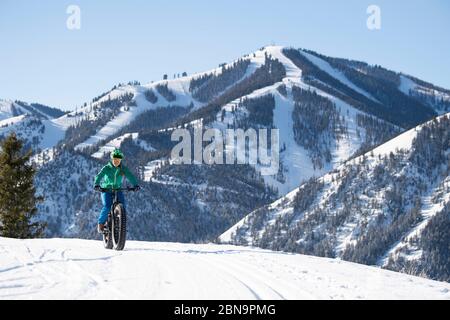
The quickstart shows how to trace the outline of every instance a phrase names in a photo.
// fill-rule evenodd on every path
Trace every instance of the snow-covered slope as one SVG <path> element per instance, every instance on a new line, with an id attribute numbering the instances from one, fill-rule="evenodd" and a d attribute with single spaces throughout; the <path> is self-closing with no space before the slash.
<path id="1" fill-rule="evenodd" d="M 405 94 L 416 98 L 430 105 L 440 114 L 442 114 L 450 111 L 450 91 L 435 86 L 426 82 L 417 80 L 413 77 L 407 75 L 401 74 L 400 77 L 400 81 L 399 90 Z"/>
<path id="2" fill-rule="evenodd" d="M 0 122 L 0 136 L 9 134 L 10 132 L 14 132 L 22 139 L 32 146 L 34 151 L 49 149 L 56 146 L 64 137 L 65 129 L 56 123 L 54 119 L 46 120 L 36 119 L 35 117 L 27 115 L 23 115 L 7 119 Z"/>
<path id="3" fill-rule="evenodd" d="M 0 120 L 3 120 L 21 115 L 33 115 L 36 117 L 46 119 L 53 119 L 61 116 L 65 113 L 58 109 L 35 103 L 30 104 L 25 102 L 20 101 L 16 101 L 6 100 L 0 99 Z"/>
<path id="4" fill-rule="evenodd" d="M 55 115 L 63 114 L 63 112 L 57 109 L 51 108 L 37 104 L 29 104 L 22 102 L 16 102 L 5 100 L 0 100 L 0 136 L 4 136 L 11 132 L 15 132 L 19 137 L 23 139 L 28 146 L 32 146 L 34 151 L 38 150 L 49 149 L 55 146 L 58 142 L 64 138 L 64 132 L 65 128 L 61 127 L 57 122 Z"/>
<path id="5" fill-rule="evenodd" d="M 0 120 L 7 120 L 5 119 L 16 117 L 20 115 L 29 115 L 33 111 L 42 115 L 42 114 L 33 108 L 31 108 L 31 110 L 26 109 L 22 106 L 15 102 L 8 100 L 4 100 L 0 99 Z"/>
<path id="6" fill-rule="evenodd" d="M 101 158 L 106 155 L 107 155 L 116 148 L 120 148 L 121 145 L 125 139 L 127 139 L 131 138 L 133 142 L 134 142 L 143 149 L 147 151 L 151 151 L 156 150 L 146 143 L 146 142 L 139 139 L 139 133 L 128 133 L 121 136 L 110 141 L 103 146 L 96 152 L 91 156 L 97 158 Z"/>
<path id="7" fill-rule="evenodd" d="M 21 114 L 25 114 L 24 110 L 16 105 L 14 102 L 7 100 L 1 100 L 0 98 L 0 121 L 3 121 L 12 118 L 20 116 Z"/>
<path id="8" fill-rule="evenodd" d="M 318 179 L 311 180 L 279 200 L 250 214 L 222 235 L 219 240 L 226 243 L 258 245 L 266 248 L 343 258 L 347 260 L 386 267 L 410 273 L 426 275 L 436 278 L 449 279 L 448 248 L 449 234 L 447 230 L 450 201 L 449 175 L 450 135 L 450 114 L 446 114 L 410 130 L 365 154 L 349 161 L 330 173 Z M 442 247 L 437 241 L 442 238 Z"/>
<path id="9" fill-rule="evenodd" d="M 21 240 L 0 238 L 0 299 L 195 299 L 366 299 L 450 299 L 450 284 L 332 259 L 282 253 L 228 245 L 160 243 L 128 241 L 124 251 L 116 252 L 103 249 L 101 242 L 75 239 L 63 239 Z"/>
<path id="10" fill-rule="evenodd" d="M 354 90 L 377 102 L 379 102 L 369 93 L 362 89 L 358 87 L 347 78 L 343 73 L 338 70 L 334 69 L 329 63 L 318 57 L 307 52 L 302 50 L 301 52 L 305 57 L 322 70 L 330 75 L 337 80 L 341 82 L 349 87 Z"/>
<path id="11" fill-rule="evenodd" d="M 273 113 L 273 127 L 279 130 L 280 148 L 285 148 L 280 156 L 282 177 L 276 175 L 263 177 L 267 184 L 277 189 L 280 195 L 284 195 L 296 188 L 300 183 L 314 176 L 320 176 L 332 170 L 349 158 L 362 147 L 364 143 L 374 143 L 366 140 L 366 132 L 367 128 L 358 122 L 358 116 L 369 117 L 367 113 L 360 111 L 341 99 L 311 85 L 305 83 L 302 79 L 302 70 L 283 54 L 284 47 L 278 46 L 265 47 L 264 52 L 281 62 L 286 70 L 286 76 L 279 82 L 241 97 L 223 106 L 221 110 L 217 115 L 217 121 L 211 126 L 217 128 L 224 129 L 233 125 L 237 118 L 241 117 L 238 103 L 244 99 L 253 99 L 271 95 L 275 98 L 275 107 Z M 297 143 L 294 136 L 295 126 L 293 122 L 293 113 L 296 102 L 292 92 L 294 87 L 310 91 L 314 91 L 320 96 L 329 100 L 335 105 L 343 126 L 347 130 L 346 134 L 332 141 L 327 141 L 332 145 L 331 154 L 331 161 L 325 163 L 321 166 L 317 166 L 314 162 L 310 151 Z M 351 84 L 346 77 L 330 67 L 325 61 L 303 52 L 309 58 L 340 80 L 373 99 L 369 94 Z M 379 122 L 394 131 L 399 129 L 391 124 L 381 121 Z M 283 95 L 278 91 L 279 86 L 285 86 L 287 95 Z M 255 166 L 257 171 L 261 171 L 261 166 Z M 244 113 L 245 114 L 245 104 L 243 104 Z"/>

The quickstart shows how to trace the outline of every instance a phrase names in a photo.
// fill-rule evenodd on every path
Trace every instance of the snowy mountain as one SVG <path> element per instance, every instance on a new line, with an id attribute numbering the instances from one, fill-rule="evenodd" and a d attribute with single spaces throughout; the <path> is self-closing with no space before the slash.
<path id="1" fill-rule="evenodd" d="M 38 191 L 46 197 L 40 206 L 41 218 L 49 223 L 48 236 L 95 238 L 95 224 L 100 205 L 99 196 L 92 191 L 92 179 L 106 160 L 110 149 L 120 146 L 127 156 L 125 162 L 140 178 L 144 191 L 127 197 L 130 216 L 130 238 L 140 240 L 177 241 L 211 241 L 235 224 L 247 214 L 284 196 L 312 177 L 319 177 L 337 168 L 345 162 L 385 142 L 403 131 L 448 111 L 449 91 L 415 78 L 361 62 L 327 57 L 308 50 L 269 46 L 208 71 L 141 85 L 136 82 L 116 86 L 68 114 L 54 115 L 42 108 L 36 112 L 45 113 L 36 123 L 26 124 L 21 117 L 27 108 L 20 103 L 2 103 L 2 121 L 12 122 L 0 130 L 1 135 L 13 130 L 32 141 L 36 153 L 32 160 L 40 167 L 36 180 Z M 261 175 L 262 165 L 176 165 L 168 159 L 175 143 L 169 139 L 173 128 L 184 127 L 191 130 L 200 124 L 206 128 L 278 128 L 280 138 L 280 170 L 274 175 Z M 23 113 L 13 112 L 12 105 Z"/>
<path id="2" fill-rule="evenodd" d="M 65 113 L 57 108 L 52 108 L 47 106 L 36 103 L 32 103 L 30 104 L 25 102 L 19 101 L 0 100 L 0 121 L 6 120 L 10 118 L 14 118 L 23 115 L 33 115 L 39 118 L 48 119 L 52 119 L 60 117 Z"/>
<path id="3" fill-rule="evenodd" d="M 36 103 L 29 104 L 21 101 L 16 101 L 0 100 L 0 139 L 4 136 L 13 131 L 25 141 L 25 146 L 32 148 L 35 153 L 39 153 L 41 150 L 50 149 L 55 146 L 64 136 L 64 132 L 60 126 L 54 121 L 65 114 L 63 111 Z"/>
<path id="4" fill-rule="evenodd" d="M 317 179 L 312 179 L 276 202 L 254 211 L 239 222 L 220 237 L 220 242 L 259 246 L 263 248 L 331 257 L 382 267 L 450 282 L 449 216 L 450 209 L 450 112 L 405 132 L 363 155 L 352 159 L 331 172 Z"/>
<path id="5" fill-rule="evenodd" d="M 450 288 L 449 284 L 334 259 L 322 258 L 228 245 L 163 243 L 128 241 L 124 251 L 117 252 L 103 249 L 101 241 L 70 239 L 52 239 L 20 240 L 0 238 L 0 299 L 181 299 L 185 300 L 208 299 L 249 299 L 253 300 L 268 299 L 411 299 L 450 299 Z"/>
<path id="6" fill-rule="evenodd" d="M 438 87 L 432 84 L 409 75 L 392 71 L 384 68 L 378 65 L 372 66 L 364 62 L 337 58 L 328 57 L 309 50 L 302 50 L 303 54 L 321 70 L 314 68 L 308 70 L 313 76 L 313 81 L 323 81 L 329 84 L 333 81 L 327 76 L 329 75 L 338 80 L 343 84 L 346 84 L 347 89 L 340 84 L 335 85 L 343 90 L 341 90 L 344 94 L 352 93 L 348 89 L 348 87 L 361 93 L 375 102 L 382 104 L 382 107 L 388 109 L 384 117 L 390 117 L 393 122 L 401 122 L 406 123 L 410 122 L 409 125 L 417 124 L 418 117 L 423 118 L 430 114 L 430 110 L 423 109 L 423 106 L 427 106 L 439 114 L 450 112 L 450 90 Z M 353 91 L 353 98 L 362 101 Z M 297 60 L 297 62 L 305 66 L 305 62 Z M 406 117 L 404 119 L 396 116 Z"/>

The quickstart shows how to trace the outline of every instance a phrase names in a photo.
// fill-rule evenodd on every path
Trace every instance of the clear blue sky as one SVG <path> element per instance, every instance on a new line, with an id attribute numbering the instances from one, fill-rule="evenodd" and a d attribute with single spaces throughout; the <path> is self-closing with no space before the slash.
<path id="1" fill-rule="evenodd" d="M 143 83 L 161 79 L 164 73 L 171 75 L 185 71 L 189 73 L 205 71 L 271 43 L 311 49 L 327 55 L 356 59 L 411 74 L 445 88 L 450 88 L 450 1 L 444 0 L 369 0 L 315 1 L 283 0 L 154 0 L 146 1 L 42 0 L 38 1 L 0 0 L 0 98 L 38 102 L 70 110 L 107 90 L 117 83 L 137 80 Z M 367 8 L 372 3 L 381 8 L 381 30 L 371 31 L 366 28 Z M 66 21 L 69 16 L 65 10 L 71 3 L 81 8 L 81 29 L 74 31 L 67 30 Z"/>

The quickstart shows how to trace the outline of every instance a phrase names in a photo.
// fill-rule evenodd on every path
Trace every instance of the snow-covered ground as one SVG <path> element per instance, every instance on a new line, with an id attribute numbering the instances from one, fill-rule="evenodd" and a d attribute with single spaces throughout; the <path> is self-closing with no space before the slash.
<path id="1" fill-rule="evenodd" d="M 204 244 L 157 243 L 128 241 L 124 251 L 119 252 L 103 249 L 101 241 L 70 239 L 44 239 L 22 240 L 0 238 L 0 299 L 450 299 L 450 284 L 337 260 L 226 245 Z"/>

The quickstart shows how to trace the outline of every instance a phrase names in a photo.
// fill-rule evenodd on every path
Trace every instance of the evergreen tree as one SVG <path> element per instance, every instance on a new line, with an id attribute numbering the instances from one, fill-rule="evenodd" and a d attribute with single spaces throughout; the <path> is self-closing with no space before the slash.
<path id="1" fill-rule="evenodd" d="M 36 204 L 44 199 L 35 195 L 34 178 L 35 170 L 28 162 L 33 151 L 23 152 L 23 142 L 16 137 L 15 133 L 11 133 L 1 144 L 0 161 L 0 235 L 4 237 L 17 238 L 26 238 L 39 237 L 43 235 L 45 224 L 32 221 L 37 212 Z"/>

